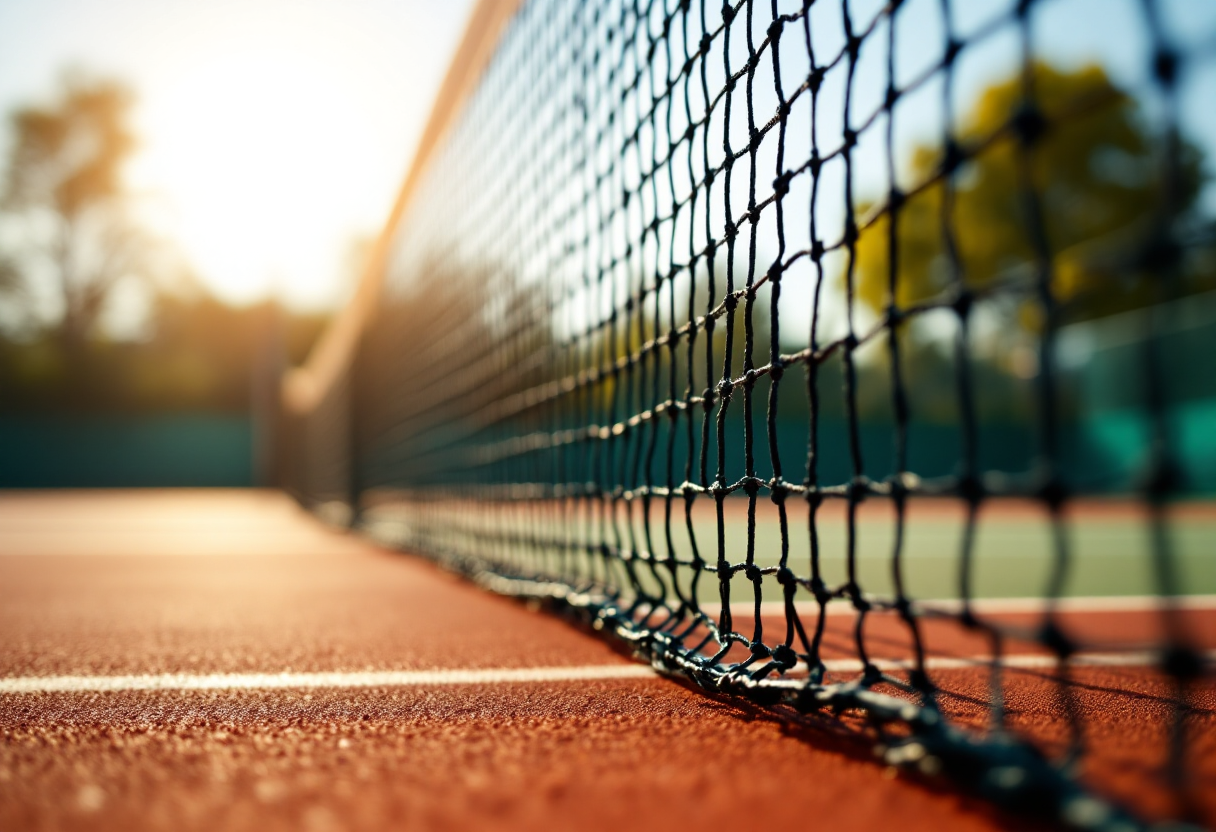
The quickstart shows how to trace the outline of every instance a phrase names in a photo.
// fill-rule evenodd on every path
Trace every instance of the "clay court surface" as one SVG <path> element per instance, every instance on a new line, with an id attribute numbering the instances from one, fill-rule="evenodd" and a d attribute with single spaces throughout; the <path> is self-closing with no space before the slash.
<path id="1" fill-rule="evenodd" d="M 274 491 L 10 493 L 0 499 L 0 829 L 627 829 L 816 827 L 838 829 L 969 829 L 1017 828 L 1022 824 L 939 785 L 887 769 L 875 761 L 856 724 L 770 713 L 706 695 L 651 673 L 588 632 L 478 589 L 423 562 L 325 528 Z M 1173 810 L 1159 784 L 1170 691 L 1134 648 L 1157 634 L 1156 617 L 1135 602 L 1078 600 L 1061 614 L 1088 651 L 1070 686 L 1086 716 L 1091 746 L 1088 778 L 1150 816 Z M 1063 742 L 1067 724 L 1050 668 L 1030 645 L 1010 645 L 1021 666 L 1009 669 L 1009 721 L 1051 745 Z M 960 719 L 983 725 L 986 671 L 969 663 L 983 645 L 943 623 L 929 627 L 947 707 Z M 1202 821 L 1216 825 L 1216 687 L 1208 681 L 1192 689 L 1191 785 Z M 908 655 L 901 629 L 876 615 L 866 630 L 872 658 L 897 662 Z M 1216 614 L 1210 599 L 1198 598 L 1184 611 L 1198 647 L 1216 649 Z M 838 673 L 851 673 L 851 616 L 833 615 L 827 643 Z M 1014 603 L 991 611 L 1015 621 L 1028 615 Z M 776 610 L 765 626 L 783 625 Z"/>

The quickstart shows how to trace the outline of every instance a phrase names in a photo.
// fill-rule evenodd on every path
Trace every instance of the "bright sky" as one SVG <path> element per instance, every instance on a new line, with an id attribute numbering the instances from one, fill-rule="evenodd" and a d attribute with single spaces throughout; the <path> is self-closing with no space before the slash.
<path id="1" fill-rule="evenodd" d="M 0 111 L 51 97 L 66 66 L 127 81 L 139 96 L 134 118 L 142 148 L 128 169 L 128 182 L 148 198 L 157 229 L 176 242 L 207 285 L 224 299 L 246 303 L 276 292 L 297 307 L 320 307 L 339 301 L 349 288 L 348 254 L 353 237 L 374 234 L 384 223 L 472 4 L 468 0 L 37 0 L 0 0 Z"/>
<path id="2" fill-rule="evenodd" d="M 276 292 L 298 308 L 338 303 L 350 288 L 349 250 L 354 237 L 375 234 L 384 223 L 473 0 L 0 0 L 0 111 L 51 96 L 63 68 L 74 66 L 127 80 L 140 96 L 134 119 L 143 144 L 129 171 L 129 182 L 148 197 L 159 230 L 178 243 L 196 272 L 222 298 L 245 303 Z M 1036 41 L 1045 56 L 1068 66 L 1096 59 L 1128 90 L 1143 86 L 1147 39 L 1139 6 L 1132 0 L 1076 0 L 1036 6 Z M 1191 72 L 1184 87 L 1183 115 L 1186 134 L 1216 158 L 1216 109 L 1209 106 L 1216 86 L 1216 62 L 1208 61 Z M 1007 75 L 1019 59 L 1015 38 L 996 38 L 986 49 L 970 52 L 960 78 L 962 100 L 970 100 L 983 86 Z M 1216 1 L 1175 0 L 1162 4 L 1173 39 L 1182 44 L 1211 37 L 1216 28 Z M 953 4 L 964 35 L 973 21 L 986 21 L 1013 0 L 969 0 Z M 937 2 L 907 3 L 902 17 L 932 40 Z M 931 106 L 905 122 L 910 137 L 936 136 L 941 114 Z M 1205 204 L 1216 210 L 1216 185 L 1205 194 Z"/>

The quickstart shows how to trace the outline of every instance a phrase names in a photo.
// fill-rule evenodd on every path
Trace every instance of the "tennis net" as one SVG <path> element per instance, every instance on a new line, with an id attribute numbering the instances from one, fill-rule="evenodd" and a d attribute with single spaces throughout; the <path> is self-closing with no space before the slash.
<path id="1" fill-rule="evenodd" d="M 1146 595 L 1153 627 L 1104 648 L 1152 667 L 1164 687 L 1170 728 L 1158 752 L 1176 816 L 1193 812 L 1194 699 L 1209 668 L 1183 596 L 1196 591 L 1170 519 L 1179 498 L 1209 490 L 1196 432 L 1178 429 L 1185 405 L 1213 395 L 1177 322 L 1216 288 L 1212 219 L 1204 214 L 1203 144 L 1185 132 L 1192 77 L 1216 60 L 1216 25 L 1183 27 L 1168 3 L 781 2 L 677 0 L 538 0 L 479 4 L 446 80 L 410 176 L 357 294 L 308 361 L 285 382 L 280 465 L 285 484 L 307 503 L 511 596 L 536 600 L 588 622 L 659 668 L 705 688 L 804 713 L 858 715 L 886 763 L 949 779 L 1002 805 L 1087 829 L 1139 828 L 1143 821 L 1080 777 L 1089 747 L 1075 684 L 1093 646 L 1067 619 L 1079 569 L 1071 518 L 1095 494 L 1135 521 L 1130 584 L 1098 591 Z M 1020 648 L 1043 669 L 1066 726 L 1055 743 L 1038 742 L 1007 720 L 1008 673 Z M 1042 524 L 1041 551 L 1000 574 L 985 566 L 981 517 L 1004 511 Z M 1091 370 L 1103 357 L 1090 336 L 1117 318 L 1126 331 L 1114 369 L 1122 434 L 1103 422 Z M 967 721 L 942 704 L 942 673 L 961 665 L 979 669 L 984 718 Z M 1010 616 L 983 602 L 1029 571 L 1036 599 Z M 974 649 L 944 661 L 930 648 L 935 626 L 955 626 Z M 914 547 L 918 512 L 950 531 Z M 1110 16 L 1090 43 L 1074 24 L 1088 13 Z"/>

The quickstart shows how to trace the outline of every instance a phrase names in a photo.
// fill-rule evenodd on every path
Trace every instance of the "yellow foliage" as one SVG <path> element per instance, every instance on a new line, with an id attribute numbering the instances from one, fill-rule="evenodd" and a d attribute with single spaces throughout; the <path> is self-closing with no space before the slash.
<path id="1" fill-rule="evenodd" d="M 1088 66 L 1068 73 L 1040 63 L 1033 68 L 1033 109 L 1025 109 L 1023 83 L 1020 75 L 989 87 L 976 102 L 956 140 L 969 157 L 951 177 L 942 172 L 944 154 L 940 147 L 918 146 L 909 154 L 913 182 L 929 184 L 898 207 L 894 301 L 902 308 L 932 298 L 960 283 L 977 289 L 1001 278 L 1050 270 L 1055 297 L 1071 305 L 1073 317 L 1093 317 L 1144 303 L 1146 292 L 1129 287 L 1139 276 L 1117 275 L 1092 261 L 1091 255 L 1145 233 L 1159 199 L 1160 177 L 1154 137 L 1139 115 L 1135 100 L 1112 85 L 1101 66 Z M 856 246 L 855 290 L 860 300 L 879 313 L 892 301 L 890 216 L 887 212 L 860 233 Z M 1201 184 L 1199 150 L 1184 143 L 1182 149 L 1183 208 L 1193 203 Z M 1022 142 L 1027 132 L 1039 134 L 1029 145 Z"/>

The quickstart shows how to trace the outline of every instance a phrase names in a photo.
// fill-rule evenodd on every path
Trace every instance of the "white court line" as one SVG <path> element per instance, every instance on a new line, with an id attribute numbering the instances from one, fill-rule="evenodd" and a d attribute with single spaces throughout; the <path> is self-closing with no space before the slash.
<path id="1" fill-rule="evenodd" d="M 1068 664 L 1073 667 L 1147 667 L 1157 665 L 1161 659 L 1160 653 L 1138 651 L 1123 653 L 1079 653 L 1070 658 Z M 1057 660 L 1053 655 L 1037 654 L 1005 655 L 1000 663 L 1003 668 L 1034 670 L 1049 670 L 1057 667 Z M 926 659 L 925 665 L 927 670 L 949 670 L 991 666 L 990 657 L 931 657 Z M 863 668 L 862 662 L 854 659 L 824 661 L 826 670 L 840 673 L 861 672 Z M 895 660 L 875 659 L 870 662 L 881 671 L 908 670 L 916 666 L 912 660 Z M 1205 660 L 1209 662 L 1216 660 L 1216 651 L 1208 651 L 1202 654 Z"/>
<path id="2" fill-rule="evenodd" d="M 274 674 L 178 674 L 99 676 L 64 676 L 0 678 L 0 694 L 33 694 L 59 692 L 187 691 L 204 690 L 247 690 L 313 688 L 356 688 L 437 685 L 462 685 L 656 678 L 656 671 L 642 663 L 604 666 L 412 671 L 284 673 Z M 1159 661 L 1160 655 L 1148 652 L 1128 653 L 1089 653 L 1076 655 L 1069 661 L 1072 666 L 1105 667 L 1131 667 L 1152 666 Z M 944 670 L 986 667 L 990 661 L 983 657 L 934 657 L 926 660 L 927 670 Z M 1019 669 L 1050 669 L 1056 666 L 1055 658 L 1048 655 L 1011 655 L 1003 658 L 1003 667 Z M 856 658 L 825 661 L 826 670 L 837 673 L 857 673 L 864 668 Z M 907 670 L 913 665 L 910 661 L 875 659 L 872 663 L 882 671 Z M 1216 650 L 1204 655 L 1209 661 L 1216 660 Z"/>
<path id="3" fill-rule="evenodd" d="M 0 678 L 0 693 L 157 691 L 162 690 L 245 690 L 303 688 L 359 688 L 391 686 L 449 685 L 575 681 L 645 678 L 652 678 L 657 674 L 649 666 L 638 664 L 534 668 L 514 668 L 419 671 L 276 673 L 119 675 L 115 676 L 63 676 Z"/>

